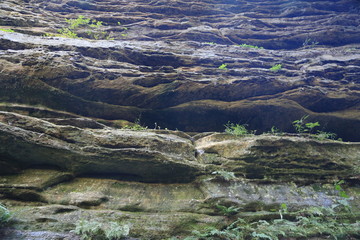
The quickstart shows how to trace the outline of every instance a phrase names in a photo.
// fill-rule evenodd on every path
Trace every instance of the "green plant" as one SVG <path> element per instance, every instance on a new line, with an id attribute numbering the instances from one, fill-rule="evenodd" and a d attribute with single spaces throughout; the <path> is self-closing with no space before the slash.
<path id="1" fill-rule="evenodd" d="M 224 170 L 218 170 L 220 171 L 216 171 L 212 172 L 213 175 L 217 175 L 219 176 L 226 181 L 228 181 L 236 179 L 236 177 L 234 173 L 233 172 L 229 172 Z"/>
<path id="2" fill-rule="evenodd" d="M 320 140 L 325 140 L 327 139 L 336 140 L 337 136 L 337 134 L 329 132 L 326 132 L 318 130 L 316 136 L 317 139 Z"/>
<path id="3" fill-rule="evenodd" d="M 0 31 L 7 32 L 16 32 L 14 30 L 10 29 L 0 29 Z"/>
<path id="4" fill-rule="evenodd" d="M 218 205 L 217 203 L 216 207 L 220 212 L 222 214 L 226 216 L 229 216 L 234 215 L 239 212 L 239 210 L 242 208 L 238 208 L 234 206 L 227 207 L 222 205 Z"/>
<path id="5" fill-rule="evenodd" d="M 349 197 L 346 193 L 344 189 L 343 190 L 342 185 L 346 182 L 343 180 L 341 180 L 334 183 L 334 188 L 337 192 L 338 191 L 340 197 L 346 198 L 350 198 Z"/>
<path id="6" fill-rule="evenodd" d="M 10 211 L 2 204 L 0 202 L 0 225 L 5 222 L 6 222 L 10 219 L 11 215 Z"/>
<path id="7" fill-rule="evenodd" d="M 311 133 L 315 127 L 316 127 L 320 126 L 319 122 L 311 122 L 307 123 L 306 120 L 309 116 L 310 115 L 304 115 L 301 119 L 293 121 L 292 123 L 297 133 L 304 133 L 308 132 Z"/>
<path id="8" fill-rule="evenodd" d="M 276 72 L 282 69 L 282 64 L 275 64 L 277 65 L 273 65 L 270 69 L 270 71 Z"/>
<path id="9" fill-rule="evenodd" d="M 326 208 L 313 207 L 312 209 L 305 209 L 296 213 L 297 215 L 294 220 L 280 219 L 275 219 L 270 221 L 260 220 L 251 222 L 240 218 L 225 228 L 220 230 L 213 227 L 207 228 L 202 231 L 193 231 L 190 239 L 195 240 L 242 240 L 246 239 L 257 240 L 262 240 L 266 239 L 271 240 L 277 240 L 285 238 L 297 238 L 306 239 L 319 236 L 330 237 L 333 239 L 351 239 L 348 237 L 360 234 L 360 222 L 353 223 L 339 222 L 334 216 L 335 212 L 333 210 Z"/>
<path id="10" fill-rule="evenodd" d="M 126 125 L 121 129 L 125 129 L 137 131 L 147 130 L 147 127 L 144 127 L 137 123 L 136 123 L 132 125 Z"/>
<path id="11" fill-rule="evenodd" d="M 215 45 L 217 44 L 214 42 L 204 42 L 204 44 Z"/>
<path id="12" fill-rule="evenodd" d="M 73 232 L 78 235 L 81 236 L 81 239 L 86 240 L 90 240 L 102 238 L 100 237 L 104 235 L 104 232 L 102 228 L 101 227 L 101 223 L 95 221 L 91 221 L 81 220 L 76 223 L 76 228 L 71 232 Z"/>
<path id="13" fill-rule="evenodd" d="M 279 135 L 283 134 L 280 129 L 279 129 L 274 126 L 272 126 L 272 127 L 268 133 L 272 135 Z"/>
<path id="14" fill-rule="evenodd" d="M 310 39 L 312 38 L 307 37 L 304 41 L 303 43 L 303 47 L 306 48 L 310 48 L 314 47 L 320 43 L 315 40 Z"/>
<path id="15" fill-rule="evenodd" d="M 106 238 L 110 240 L 113 239 L 120 239 L 129 235 L 130 229 L 129 225 L 119 225 L 119 223 L 115 222 L 110 222 L 110 226 L 107 228 L 105 228 L 105 234 Z"/>
<path id="16" fill-rule="evenodd" d="M 312 132 L 313 128 L 320 126 L 319 122 L 309 122 L 311 123 L 306 123 L 305 126 L 308 132 Z"/>
<path id="17" fill-rule="evenodd" d="M 102 239 L 111 240 L 120 239 L 129 235 L 130 228 L 129 225 L 120 225 L 116 222 L 111 222 L 107 224 L 102 223 L 94 221 L 81 220 L 76 223 L 76 228 L 72 231 L 76 234 L 81 236 L 81 239 L 86 240 L 104 240 Z"/>
<path id="18" fill-rule="evenodd" d="M 75 38 L 79 38 L 77 34 L 68 28 L 63 28 L 57 31 L 61 34 L 57 35 L 55 35 L 60 37 Z M 51 36 L 51 34 L 47 34 L 44 36 Z"/>
<path id="19" fill-rule="evenodd" d="M 288 213 L 288 211 L 287 204 L 283 203 L 281 205 L 280 203 L 279 215 L 280 213 L 280 218 L 283 219 L 283 215 L 284 213 Z"/>
<path id="20" fill-rule="evenodd" d="M 223 64 L 219 66 L 218 69 L 227 70 L 227 64 Z"/>
<path id="21" fill-rule="evenodd" d="M 81 32 L 80 29 L 84 30 L 82 34 L 86 37 L 92 39 L 97 39 L 95 40 L 102 39 L 112 40 L 114 39 L 110 37 L 110 34 L 104 31 L 99 31 L 98 29 L 103 26 L 103 22 L 84 17 L 84 16 L 80 15 L 77 19 L 66 19 L 65 21 L 67 22 L 68 26 L 58 30 L 59 34 L 52 34 L 48 33 L 44 35 L 47 36 L 54 36 L 72 38 L 81 38 L 77 35 Z"/>
<path id="22" fill-rule="evenodd" d="M 141 125 L 140 120 L 141 122 L 140 118 L 141 120 L 141 114 L 135 121 L 133 124 L 125 125 L 125 126 L 121 128 L 123 129 L 127 129 L 137 131 L 147 130 L 148 128 L 149 127 L 145 127 Z M 155 129 L 157 125 L 155 122 Z M 159 128 L 160 130 L 160 127 Z"/>
<path id="23" fill-rule="evenodd" d="M 225 126 L 225 132 L 232 135 L 238 136 L 242 136 L 250 134 L 254 134 L 255 133 L 254 131 L 250 131 L 246 129 L 246 125 L 235 124 L 229 122 L 223 126 Z"/>
<path id="24" fill-rule="evenodd" d="M 262 47 L 260 47 L 252 45 L 244 44 L 239 44 L 241 45 L 236 45 L 236 46 L 249 48 L 260 49 L 265 49 Z"/>

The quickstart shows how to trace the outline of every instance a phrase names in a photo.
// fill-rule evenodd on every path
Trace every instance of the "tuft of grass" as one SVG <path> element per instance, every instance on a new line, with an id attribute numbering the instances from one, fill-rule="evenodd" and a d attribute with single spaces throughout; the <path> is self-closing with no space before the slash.
<path id="1" fill-rule="evenodd" d="M 139 124 L 136 123 L 132 125 L 127 125 L 122 128 L 123 129 L 131 130 L 136 131 L 140 131 L 149 129 L 146 127 L 144 127 Z"/>
<path id="2" fill-rule="evenodd" d="M 244 44 L 239 44 L 241 45 L 236 45 L 236 46 L 249 48 L 258 49 L 265 49 L 262 47 L 260 47 L 252 45 Z"/>
<path id="3" fill-rule="evenodd" d="M 341 141 L 341 139 L 337 139 L 337 134 L 329 132 L 321 131 L 319 130 L 315 136 L 315 138 L 322 141 L 323 140 L 328 140 L 326 139 L 335 140 Z"/>
<path id="4" fill-rule="evenodd" d="M 147 130 L 148 128 L 149 127 L 142 126 L 140 122 L 140 118 L 141 117 L 137 118 L 133 124 L 124 126 L 122 129 L 125 129 L 137 131 Z"/>
<path id="5" fill-rule="evenodd" d="M 273 65 L 270 69 L 270 71 L 276 72 L 282 69 L 282 64 L 275 64 L 277 65 Z"/>
<path id="6" fill-rule="evenodd" d="M 250 131 L 246 129 L 246 125 L 234 124 L 229 122 L 223 126 L 225 126 L 225 132 L 232 135 L 238 136 L 242 136 L 252 134 L 254 134 L 254 131 Z"/>

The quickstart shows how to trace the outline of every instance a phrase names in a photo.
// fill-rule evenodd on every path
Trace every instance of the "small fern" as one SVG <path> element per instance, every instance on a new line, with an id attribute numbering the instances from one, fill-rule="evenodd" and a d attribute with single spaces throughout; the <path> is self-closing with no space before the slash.
<path id="1" fill-rule="evenodd" d="M 72 232 L 80 236 L 82 240 L 91 240 L 98 239 L 115 240 L 121 239 L 129 235 L 130 229 L 129 225 L 120 225 L 116 222 L 111 222 L 108 224 L 106 224 L 95 221 L 80 220 L 76 223 L 76 227 L 75 229 L 70 232 Z"/>
<path id="2" fill-rule="evenodd" d="M 234 206 L 227 207 L 222 205 L 218 205 L 217 203 L 216 207 L 220 212 L 222 214 L 226 216 L 229 216 L 234 215 L 239 212 L 239 210 L 242 208 L 238 208 Z"/>
<path id="3" fill-rule="evenodd" d="M 0 224 L 1 224 L 8 221 L 10 219 L 11 215 L 10 211 L 6 208 L 6 206 L 0 203 Z"/>

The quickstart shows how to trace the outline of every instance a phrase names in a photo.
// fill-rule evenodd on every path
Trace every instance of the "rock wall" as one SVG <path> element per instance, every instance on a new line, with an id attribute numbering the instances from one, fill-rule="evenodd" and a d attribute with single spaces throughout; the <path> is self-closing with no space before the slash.
<path id="1" fill-rule="evenodd" d="M 15 113 L 0 111 L 0 118 L 0 193 L 1 201 L 14 211 L 13 225 L 19 230 L 0 231 L 6 240 L 24 237 L 28 239 L 48 239 L 64 232 L 63 239 L 77 239 L 68 233 L 75 228 L 76 223 L 83 220 L 109 222 L 114 221 L 131 227 L 131 236 L 140 239 L 165 239 L 177 236 L 184 237 L 196 229 L 203 230 L 210 226 L 222 229 L 236 217 L 251 220 L 279 218 L 278 210 L 283 203 L 293 212 L 308 207 L 331 208 L 344 199 L 333 185 L 340 179 L 347 182 L 346 192 L 352 197 L 346 200 L 353 212 L 349 217 L 357 219 L 359 208 L 358 188 L 360 172 L 360 144 L 330 140 L 321 141 L 302 136 L 269 134 L 238 136 L 222 133 L 206 133 L 190 136 L 180 131 L 115 129 L 86 118 L 37 118 Z M 218 205 L 238 209 L 230 217 L 219 210 Z M 38 238 L 30 238 L 35 234 Z"/>
<path id="2" fill-rule="evenodd" d="M 359 226 L 359 207 L 360 145 L 359 81 L 360 77 L 360 2 L 356 0 L 289 1 L 281 0 L 270 1 L 212 0 L 193 1 L 101 0 L 2 0 L 0 7 L 0 199 L 14 214 L 10 222 L 0 230 L 0 239 L 80 239 L 72 231 L 81 220 L 119 223 L 130 227 L 130 239 L 183 239 L 197 230 L 201 232 L 212 227 L 224 231 L 238 218 L 254 223 L 259 220 L 294 220 L 304 208 L 335 210 L 342 207 L 347 210 L 334 218 L 345 226 Z M 309 114 L 309 122 L 320 122 L 322 131 L 335 133 L 346 141 L 322 140 L 303 134 L 294 134 L 293 121 Z M 225 123 L 230 122 L 246 125 L 258 135 L 247 134 L 241 137 L 223 133 Z M 306 235 L 308 239 L 328 239 L 329 233 L 325 231 Z M 72 28 L 70 19 L 89 19 L 93 20 Z M 266 133 L 274 126 L 287 133 Z M 356 239 L 360 232 L 346 234 L 347 239 Z M 139 126 L 134 123 L 149 127 L 135 130 L 123 126 Z M 301 217 L 309 216 L 302 212 Z"/>
<path id="3" fill-rule="evenodd" d="M 0 6 L 1 12 L 0 24 L 5 29 L 11 28 L 15 33 L 0 31 L 1 61 L 1 101 L 34 105 L 40 105 L 81 115 L 109 120 L 123 120 L 134 121 L 139 118 L 146 126 L 191 131 L 222 131 L 225 123 L 229 121 L 245 124 L 259 132 L 268 131 L 273 125 L 286 132 L 293 131 L 291 122 L 307 114 L 315 121 L 320 121 L 324 131 L 334 132 L 344 139 L 354 141 L 359 139 L 358 84 L 359 74 L 359 20 L 360 4 L 357 0 L 327 1 L 274 1 L 270 3 L 259 1 L 199 1 L 169 1 L 134 1 L 130 4 L 126 1 L 64 1 L 3 1 Z M 100 29 L 78 29 L 78 39 L 46 37 L 70 25 L 64 20 L 77 18 L 81 16 L 103 22 Z M 109 39 L 98 41 L 86 39 L 86 31 L 102 33 L 96 37 Z M 281 69 L 273 71 L 269 69 L 277 64 L 281 64 Z M 241 44 L 248 44 L 260 48 L 251 48 Z M 226 69 L 218 69 L 223 64 L 227 64 Z"/>

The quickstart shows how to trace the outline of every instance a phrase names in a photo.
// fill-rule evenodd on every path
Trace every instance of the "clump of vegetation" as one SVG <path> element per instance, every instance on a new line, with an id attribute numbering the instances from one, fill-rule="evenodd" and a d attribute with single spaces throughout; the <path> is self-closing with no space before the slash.
<path id="1" fill-rule="evenodd" d="M 319 122 L 306 122 L 306 119 L 310 116 L 308 115 L 304 115 L 301 119 L 293 121 L 293 125 L 297 133 L 312 133 L 313 129 L 316 127 L 320 126 Z"/>
<path id="2" fill-rule="evenodd" d="M 216 207 L 222 215 L 227 216 L 231 216 L 236 214 L 242 209 L 239 207 L 232 206 L 228 207 L 221 205 L 217 204 Z"/>
<path id="3" fill-rule="evenodd" d="M 299 119 L 292 122 L 293 127 L 294 126 L 295 130 L 298 134 L 303 135 L 307 134 L 308 137 L 314 138 L 321 141 L 326 140 L 331 140 L 342 141 L 342 138 L 337 138 L 337 134 L 323 131 L 319 130 L 315 131 L 315 128 L 320 127 L 320 122 L 307 122 L 309 115 L 305 115 Z M 251 131 L 247 130 L 246 125 L 235 124 L 229 122 L 223 126 L 225 126 L 225 132 L 232 135 L 241 136 L 249 135 L 257 133 L 255 131 Z M 286 134 L 274 126 L 268 132 L 264 132 L 264 134 L 272 134 L 270 135 L 280 136 Z"/>
<path id="4" fill-rule="evenodd" d="M 91 221 L 81 220 L 76 223 L 76 228 L 71 232 L 73 232 L 78 235 L 84 240 L 116 240 L 121 239 L 129 235 L 130 229 L 129 225 L 120 225 L 119 223 L 115 222 L 111 222 L 107 224 L 101 223 L 95 221 Z"/>
<path id="5" fill-rule="evenodd" d="M 220 177 L 226 181 L 228 181 L 236 179 L 236 177 L 234 173 L 232 172 L 227 171 L 223 170 L 218 170 L 220 171 L 215 171 L 211 173 L 214 175 L 216 175 Z"/>
<path id="6" fill-rule="evenodd" d="M 342 187 L 342 185 L 346 182 L 343 180 L 341 180 L 334 183 L 334 188 L 337 192 L 338 191 L 339 196 L 346 199 L 346 198 L 350 198 L 349 197 L 345 191 Z"/>
<path id="7" fill-rule="evenodd" d="M 277 65 L 273 65 L 270 69 L 270 71 L 276 72 L 282 69 L 282 64 L 275 64 Z"/>
<path id="8" fill-rule="evenodd" d="M 306 239 L 319 237 L 329 239 L 358 239 L 360 236 L 360 222 L 343 218 L 344 214 L 353 214 L 351 207 L 347 200 L 349 197 L 342 186 L 346 182 L 343 180 L 334 182 L 334 188 L 341 199 L 337 201 L 329 207 L 318 207 L 314 206 L 301 209 L 297 211 L 290 212 L 287 205 L 284 203 L 280 204 L 278 209 L 279 217 L 271 220 L 255 220 L 239 218 L 228 226 L 221 228 L 210 226 L 200 230 L 196 230 L 192 231 L 192 235 L 181 239 L 185 240 L 244 240 L 249 239 L 263 240 L 297 239 Z M 237 214 L 241 209 L 234 206 L 225 206 L 217 204 L 215 206 L 221 214 L 229 217 Z M 179 239 L 181 238 L 171 238 L 174 239 Z"/>
<path id="9" fill-rule="evenodd" d="M 268 134 L 275 135 L 282 135 L 283 133 L 281 130 L 274 126 L 272 126 L 269 132 L 268 133 Z"/>
<path id="10" fill-rule="evenodd" d="M 132 125 L 126 125 L 121 129 L 126 129 L 130 130 L 137 131 L 147 130 L 148 128 L 149 127 L 145 127 L 137 123 L 136 123 Z"/>
<path id="11" fill-rule="evenodd" d="M 218 69 L 225 70 L 227 70 L 227 64 L 223 64 L 219 66 Z"/>
<path id="12" fill-rule="evenodd" d="M 7 32 L 16 32 L 14 30 L 10 29 L 0 29 L 0 31 Z"/>
<path id="13" fill-rule="evenodd" d="M 106 31 L 101 31 L 99 28 L 103 26 L 103 22 L 88 18 L 83 17 L 85 16 L 80 15 L 77 19 L 66 19 L 68 26 L 58 30 L 59 34 L 47 34 L 44 36 L 53 36 L 71 38 L 80 38 L 79 36 L 80 32 L 82 34 L 87 38 L 99 40 L 98 39 L 114 40 L 110 37 L 110 33 L 104 32 Z"/>
<path id="14" fill-rule="evenodd" d="M 204 44 L 215 45 L 217 44 L 214 42 L 204 42 Z"/>
<path id="15" fill-rule="evenodd" d="M 10 219 L 11 215 L 10 211 L 2 204 L 0 202 L 0 225 L 6 222 Z"/>
<path id="16" fill-rule="evenodd" d="M 225 126 L 225 132 L 229 134 L 237 136 L 241 136 L 253 134 L 256 132 L 247 130 L 246 125 L 234 124 L 229 122 L 223 126 Z"/>
<path id="17" fill-rule="evenodd" d="M 310 48 L 314 47 L 320 43 L 318 42 L 317 41 L 312 39 L 308 37 L 304 40 L 303 45 L 303 47 L 306 48 Z"/>
<path id="18" fill-rule="evenodd" d="M 136 120 L 134 124 L 125 125 L 125 126 L 121 128 L 124 129 L 125 129 L 137 131 L 147 130 L 148 128 L 149 127 L 142 126 L 140 123 L 140 117 L 137 119 Z"/>
<path id="19" fill-rule="evenodd" d="M 222 230 L 214 227 L 207 228 L 202 231 L 192 231 L 193 235 L 186 238 L 183 240 L 229 240 L 227 239 L 238 240 L 248 239 L 257 240 L 262 240 L 266 239 L 271 240 L 278 240 L 284 238 L 308 238 L 322 236 L 332 237 L 330 239 L 350 239 L 351 236 L 359 236 L 360 232 L 360 222 L 352 223 L 339 221 L 336 217 L 337 214 L 333 208 L 317 207 L 313 207 L 292 213 L 296 216 L 289 220 L 282 218 L 269 221 L 264 220 L 252 221 L 245 220 L 240 218 Z M 287 214 L 287 208 L 285 204 L 280 211 Z"/>
<path id="20" fill-rule="evenodd" d="M 308 122 L 306 121 L 309 116 L 310 115 L 304 115 L 301 119 L 293 121 L 292 123 L 297 133 L 301 134 L 308 133 L 313 134 L 314 137 L 319 140 L 326 140 L 326 139 L 342 141 L 342 139 L 338 138 L 337 140 L 337 136 L 335 133 L 320 131 L 319 129 L 315 134 L 314 129 L 314 128 L 319 127 L 321 127 L 320 126 L 319 122 Z"/>
<path id="21" fill-rule="evenodd" d="M 252 45 L 244 44 L 239 44 L 241 45 L 236 45 L 236 46 L 249 48 L 260 49 L 265 49 L 262 47 L 260 47 Z"/>
<path id="22" fill-rule="evenodd" d="M 342 139 L 341 138 L 337 138 L 337 134 L 329 132 L 326 132 L 318 130 L 316 135 L 314 136 L 319 140 L 327 140 L 325 139 L 335 140 L 342 141 Z"/>

